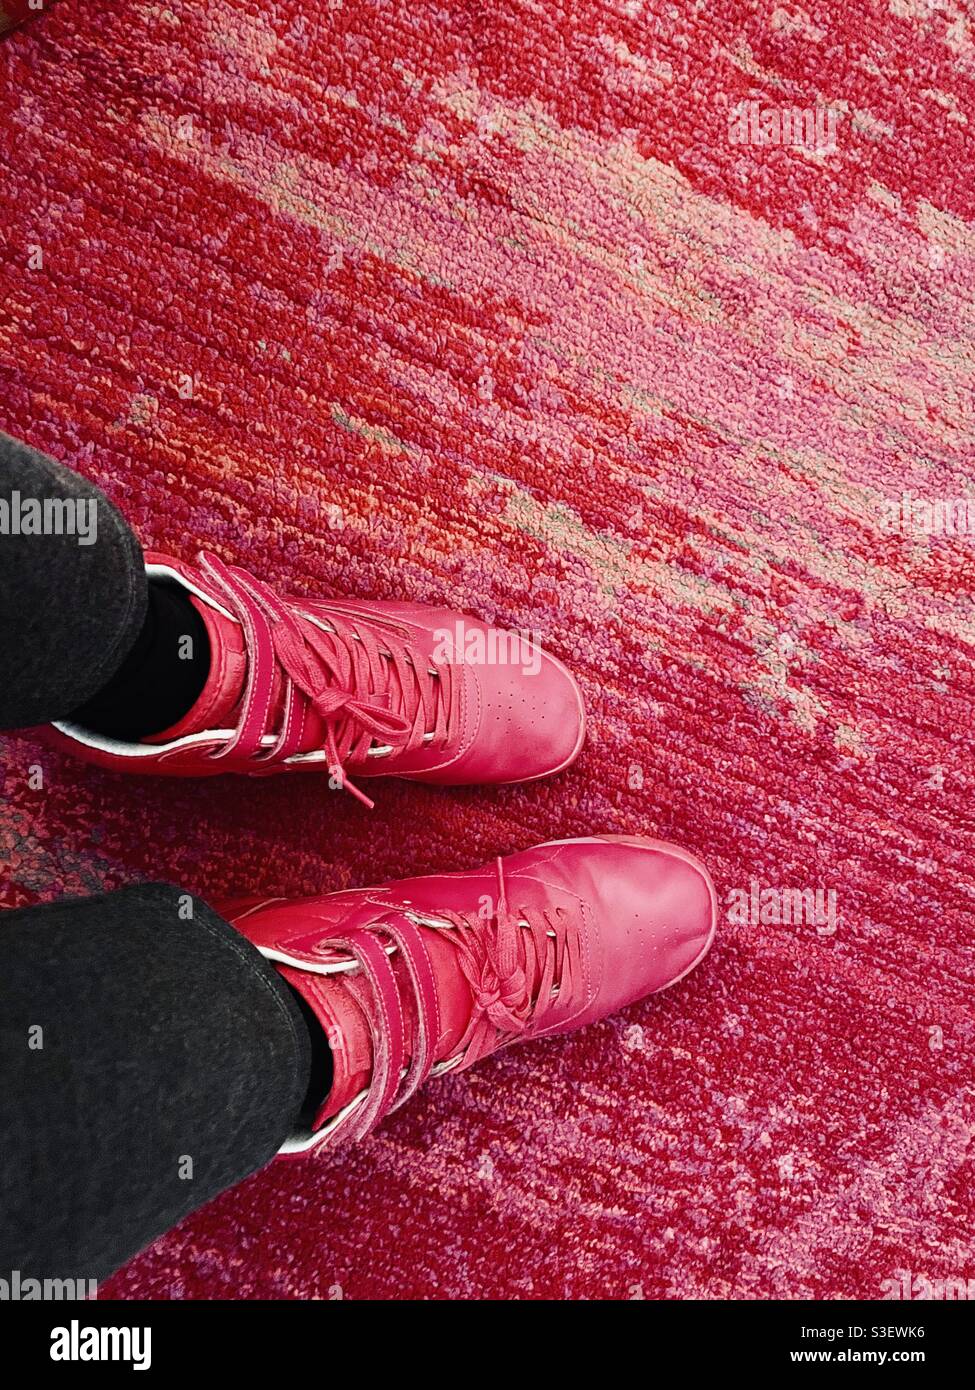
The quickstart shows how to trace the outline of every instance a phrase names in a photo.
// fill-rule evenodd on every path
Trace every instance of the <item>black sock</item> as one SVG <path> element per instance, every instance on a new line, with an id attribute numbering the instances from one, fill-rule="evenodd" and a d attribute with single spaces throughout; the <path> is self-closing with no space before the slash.
<path id="1" fill-rule="evenodd" d="M 333 1084 L 334 1068 L 331 1050 L 324 1029 L 311 1008 L 297 989 L 286 982 L 308 1028 L 311 1047 L 311 1069 L 308 1089 L 301 1113 L 301 1119 L 311 1120 L 326 1098 Z"/>
<path id="2" fill-rule="evenodd" d="M 204 621 L 183 588 L 167 580 L 149 579 L 146 621 L 133 649 L 109 684 L 71 716 L 71 721 L 103 735 L 132 743 L 161 732 L 185 717 L 201 694 L 210 670 L 211 648 Z"/>

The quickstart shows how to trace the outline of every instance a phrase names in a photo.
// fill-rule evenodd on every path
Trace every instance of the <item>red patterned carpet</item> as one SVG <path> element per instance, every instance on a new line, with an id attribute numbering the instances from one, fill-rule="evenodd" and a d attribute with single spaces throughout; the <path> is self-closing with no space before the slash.
<path id="1" fill-rule="evenodd" d="M 666 996 L 575 1037 L 515 1050 L 460 1077 L 438 1081 L 358 1151 L 267 1171 L 198 1213 L 111 1280 L 115 1297 L 523 1298 L 876 1297 L 902 1277 L 975 1279 L 973 948 L 973 535 L 946 506 L 969 496 L 975 408 L 975 42 L 971 11 L 955 0 L 831 0 L 819 5 L 596 0 L 449 4 L 216 0 L 158 4 L 66 0 L 0 44 L 0 425 L 91 475 L 123 506 L 145 541 L 187 552 L 203 544 L 291 588 L 443 601 L 539 634 L 582 679 L 592 714 L 588 750 L 570 775 L 524 790 L 446 792 L 390 783 L 372 814 L 317 781 L 151 785 L 72 764 L 16 736 L 3 739 L 2 900 L 11 906 L 156 875 L 204 893 L 296 893 L 471 862 L 545 838 L 598 831 L 644 831 L 678 840 L 710 862 L 727 912 L 711 960 Z M 787 921 L 788 889 L 822 894 L 819 920 Z M 31 791 L 26 770 L 40 760 L 47 788 Z"/>

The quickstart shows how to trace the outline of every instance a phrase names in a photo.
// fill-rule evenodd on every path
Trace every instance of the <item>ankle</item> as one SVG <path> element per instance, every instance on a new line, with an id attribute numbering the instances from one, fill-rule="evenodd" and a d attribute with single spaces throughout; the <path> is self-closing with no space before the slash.
<path id="1" fill-rule="evenodd" d="M 299 991 L 292 985 L 285 981 L 308 1030 L 311 1049 L 311 1062 L 308 1088 L 299 1116 L 300 1120 L 311 1120 L 321 1109 L 332 1087 L 334 1075 L 334 1065 L 331 1049 L 325 1032 L 312 1009 Z"/>
<path id="2" fill-rule="evenodd" d="M 137 742 L 166 730 L 184 718 L 202 694 L 210 670 L 211 652 L 206 626 L 186 590 L 167 580 L 149 579 L 148 604 L 144 626 L 126 660 L 107 685 L 73 715 L 71 721 L 97 733 L 127 742 Z"/>

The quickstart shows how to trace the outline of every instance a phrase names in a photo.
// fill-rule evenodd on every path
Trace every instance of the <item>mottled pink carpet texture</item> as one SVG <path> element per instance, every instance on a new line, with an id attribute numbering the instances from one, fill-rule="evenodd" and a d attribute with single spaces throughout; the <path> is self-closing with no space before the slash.
<path id="1" fill-rule="evenodd" d="M 0 425 L 95 478 L 122 506 L 146 543 L 188 554 L 204 545 L 290 589 L 443 602 L 538 634 L 581 678 L 592 718 L 585 755 L 568 775 L 524 789 L 446 791 L 388 783 L 373 814 L 316 780 L 160 785 L 98 773 L 14 736 L 3 739 L 2 897 L 9 906 L 161 876 L 208 895 L 306 892 L 473 863 L 545 838 L 600 832 L 645 833 L 680 841 L 712 866 L 723 911 L 708 962 L 669 993 L 574 1037 L 514 1049 L 463 1076 L 438 1080 L 361 1148 L 263 1172 L 186 1221 L 116 1275 L 105 1292 L 119 1298 L 877 1298 L 893 1279 L 974 1278 L 973 607 L 975 360 L 975 39 L 970 9 L 954 0 L 824 0 L 823 4 L 567 0 L 141 3 L 64 0 L 0 44 Z"/>

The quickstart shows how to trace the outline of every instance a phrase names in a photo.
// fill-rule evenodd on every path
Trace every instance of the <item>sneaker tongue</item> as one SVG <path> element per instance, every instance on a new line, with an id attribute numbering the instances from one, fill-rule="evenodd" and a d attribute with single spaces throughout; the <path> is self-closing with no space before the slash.
<path id="1" fill-rule="evenodd" d="M 173 726 L 145 740 L 148 744 L 161 744 L 209 729 L 232 729 L 236 725 L 245 685 L 248 665 L 243 632 L 239 623 L 200 599 L 191 591 L 187 595 L 205 624 L 210 645 L 211 659 L 210 670 L 204 687 L 196 702 L 185 716 Z"/>
<path id="2" fill-rule="evenodd" d="M 372 1075 L 373 1047 L 365 1012 L 359 1002 L 355 976 L 351 971 L 324 976 L 282 964 L 277 967 L 287 981 L 302 995 L 323 1028 L 332 1051 L 333 1079 L 331 1088 L 313 1121 L 313 1130 L 319 1128 L 368 1087 Z M 431 933 L 425 938 L 432 965 L 440 1012 L 441 1029 L 435 1050 L 436 1061 L 443 1061 L 452 1056 L 469 1023 L 474 1000 L 470 988 L 458 968 L 455 946 Z M 397 954 L 393 958 L 393 968 L 403 1006 L 404 1043 L 407 1060 L 412 1056 L 415 1000 L 404 963 Z"/>
<path id="3" fill-rule="evenodd" d="M 332 1053 L 333 1075 L 331 1088 L 313 1121 L 313 1129 L 317 1130 L 367 1087 L 372 1073 L 373 1057 L 371 1038 L 365 1016 L 347 983 L 344 975 L 322 976 L 284 965 L 279 965 L 280 973 L 304 998 L 323 1028 Z"/>

